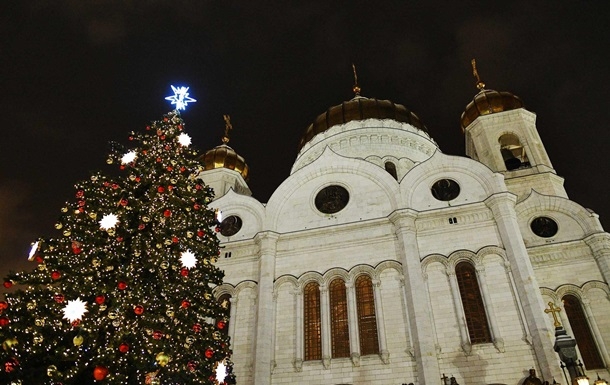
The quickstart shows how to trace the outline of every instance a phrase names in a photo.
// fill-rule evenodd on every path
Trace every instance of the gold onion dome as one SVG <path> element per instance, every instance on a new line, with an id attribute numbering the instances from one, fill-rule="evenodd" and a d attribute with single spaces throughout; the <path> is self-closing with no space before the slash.
<path id="1" fill-rule="evenodd" d="M 473 73 L 477 81 L 477 87 L 480 91 L 466 107 L 465 111 L 461 114 L 461 128 L 464 129 L 480 116 L 485 115 L 522 108 L 524 108 L 524 102 L 518 97 L 509 92 L 500 92 L 493 90 L 484 88 L 485 84 L 481 81 L 476 68 L 476 62 L 473 58 L 471 62 L 473 69 Z"/>
<path id="2" fill-rule="evenodd" d="M 343 124 L 352 121 L 356 121 L 368 119 L 391 119 L 401 122 L 407 123 L 423 131 L 427 132 L 427 128 L 415 114 L 402 105 L 394 103 L 388 100 L 369 99 L 358 95 L 351 100 L 329 108 L 325 113 L 320 114 L 306 130 L 299 143 L 299 150 L 316 135 L 323 132 L 336 125 Z"/>
<path id="3" fill-rule="evenodd" d="M 225 133 L 222 139 L 224 143 L 208 151 L 201 157 L 204 163 L 205 171 L 222 168 L 230 169 L 240 173 L 244 180 L 248 181 L 249 168 L 243 157 L 236 153 L 232 148 L 227 145 L 229 141 L 229 130 L 233 129 L 230 122 L 230 118 L 228 115 L 224 115 L 226 125 L 225 129 Z"/>

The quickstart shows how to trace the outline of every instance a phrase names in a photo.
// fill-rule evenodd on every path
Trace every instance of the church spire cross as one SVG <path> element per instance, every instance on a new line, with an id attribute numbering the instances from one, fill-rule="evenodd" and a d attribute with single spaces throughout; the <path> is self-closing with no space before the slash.
<path id="1" fill-rule="evenodd" d="M 353 92 L 354 92 L 356 97 L 359 96 L 360 96 L 361 89 L 358 84 L 358 80 L 357 75 L 355 64 L 352 63 L 353 74 L 354 76 L 354 81 Z"/>
<path id="2" fill-rule="evenodd" d="M 548 313 L 552 313 L 552 314 L 554 321 L 554 328 L 561 327 L 561 324 L 558 319 L 557 313 L 558 313 L 562 310 L 558 307 L 555 307 L 554 303 L 549 301 L 548 306 L 549 304 L 549 309 L 545 309 L 544 312 L 548 314 Z"/>
<path id="3" fill-rule="evenodd" d="M 478 73 L 476 66 L 476 59 L 473 58 L 471 61 L 472 71 L 473 69 L 473 75 L 475 78 L 477 83 L 476 84 L 476 85 L 479 90 L 483 90 L 485 86 L 485 83 L 481 81 L 481 79 Z"/>
<path id="4" fill-rule="evenodd" d="M 225 122 L 225 130 L 224 135 L 222 139 L 223 144 L 227 144 L 229 141 L 230 140 L 229 135 L 229 131 L 233 129 L 232 125 L 230 121 L 230 116 L 228 115 L 223 115 L 223 118 Z"/>

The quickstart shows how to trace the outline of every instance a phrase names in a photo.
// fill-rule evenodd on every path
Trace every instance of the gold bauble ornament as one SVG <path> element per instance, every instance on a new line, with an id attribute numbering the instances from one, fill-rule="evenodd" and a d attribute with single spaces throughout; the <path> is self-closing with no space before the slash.
<path id="1" fill-rule="evenodd" d="M 118 313 L 115 311 L 110 311 L 108 314 L 108 318 L 111 319 L 116 319 L 118 317 Z"/>
<path id="2" fill-rule="evenodd" d="M 156 360 L 158 364 L 162 367 L 165 367 L 169 362 L 169 356 L 163 352 L 156 354 Z"/>
<path id="3" fill-rule="evenodd" d="M 219 340 L 221 337 L 221 336 L 220 332 L 216 331 L 213 333 L 213 337 L 215 340 Z"/>
<path id="4" fill-rule="evenodd" d="M 107 232 L 110 236 L 114 236 L 115 234 L 115 229 L 113 228 L 111 228 L 107 230 Z"/>
<path id="5" fill-rule="evenodd" d="M 112 321 L 112 325 L 115 327 L 119 327 L 120 325 L 120 320 L 116 319 Z"/>
<path id="6" fill-rule="evenodd" d="M 163 261 L 160 263 L 160 267 L 163 269 L 167 269 L 169 266 L 169 262 L 167 261 Z"/>
<path id="7" fill-rule="evenodd" d="M 91 212 L 90 211 L 89 216 L 92 219 L 96 219 L 97 217 L 97 213 L 93 212 Z"/>
<path id="8" fill-rule="evenodd" d="M 61 212 L 66 213 L 68 210 L 68 208 L 66 207 L 62 207 L 61 210 Z"/>
<path id="9" fill-rule="evenodd" d="M 164 246 L 160 243 L 157 243 L 156 246 L 156 248 L 160 249 Z"/>
<path id="10" fill-rule="evenodd" d="M 56 375 L 57 373 L 57 367 L 55 365 L 51 365 L 47 367 L 47 376 L 52 377 Z"/>
<path id="11" fill-rule="evenodd" d="M 35 344 L 39 344 L 43 342 L 43 337 L 41 335 L 37 335 L 33 337 L 33 341 Z"/>
<path id="12" fill-rule="evenodd" d="M 40 263 L 37 267 L 38 270 L 41 271 L 45 271 L 47 269 L 45 264 L 43 262 L 41 265 Z"/>
<path id="13" fill-rule="evenodd" d="M 92 175 L 90 179 L 93 181 L 97 181 L 98 179 L 98 177 L 96 175 Z"/>
<path id="14" fill-rule="evenodd" d="M 60 229 L 64 226 L 60 223 L 56 223 L 55 226 L 55 228 L 59 230 Z"/>
<path id="15" fill-rule="evenodd" d="M 168 246 L 172 244 L 172 240 L 171 239 L 167 239 L 164 241 L 164 245 Z"/>
<path id="16" fill-rule="evenodd" d="M 107 164 L 113 164 L 113 160 L 112 158 L 108 158 L 106 161 Z"/>
<path id="17" fill-rule="evenodd" d="M 26 306 L 27 310 L 31 310 L 30 311 L 35 309 L 36 307 L 36 302 L 34 301 L 30 302 L 28 302 Z"/>
<path id="18" fill-rule="evenodd" d="M 35 326 L 40 327 L 44 326 L 45 323 L 43 319 L 36 319 L 35 322 Z"/>
<path id="19" fill-rule="evenodd" d="M 173 310 L 169 309 L 166 311 L 166 315 L 171 318 L 173 318 L 175 314 Z"/>
<path id="20" fill-rule="evenodd" d="M 105 311 L 107 309 L 107 305 L 106 304 L 102 304 L 100 305 L 99 306 L 99 311 Z"/>
<path id="21" fill-rule="evenodd" d="M 145 222 L 150 222 L 150 218 L 146 216 L 144 216 L 143 218 L 142 216 L 142 221 Z"/>
<path id="22" fill-rule="evenodd" d="M 74 214 L 77 215 L 81 212 L 77 209 L 78 210 L 74 210 Z"/>
<path id="23" fill-rule="evenodd" d="M 195 234 L 191 231 L 187 231 L 186 236 L 187 234 L 187 238 L 192 238 L 194 235 Z"/>
<path id="24" fill-rule="evenodd" d="M 74 346 L 79 346 L 83 344 L 84 338 L 82 336 L 78 335 L 73 338 L 73 342 Z"/>
<path id="25" fill-rule="evenodd" d="M 64 230 L 63 233 L 63 235 L 67 237 L 71 235 L 71 231 L 69 230 Z"/>
<path id="26" fill-rule="evenodd" d="M 211 299 L 211 294 L 207 293 L 204 293 L 204 298 L 207 300 Z"/>
<path id="27" fill-rule="evenodd" d="M 92 262 L 93 267 L 99 267 L 101 263 L 100 259 L 96 258 L 94 258 L 93 257 Z"/>
<path id="28" fill-rule="evenodd" d="M 133 254 L 135 255 L 133 256 L 139 257 L 141 254 L 140 250 L 134 250 Z"/>
<path id="29" fill-rule="evenodd" d="M 190 344 L 194 343 L 195 339 L 193 336 L 187 336 L 185 340 L 186 343 L 190 345 Z"/>
<path id="30" fill-rule="evenodd" d="M 106 267 L 107 272 L 108 271 L 110 271 L 114 270 L 114 266 L 110 265 Z"/>
<path id="31" fill-rule="evenodd" d="M 12 348 L 14 346 L 18 344 L 18 342 L 16 338 L 9 338 L 3 342 L 2 346 L 4 350 L 8 350 Z"/>

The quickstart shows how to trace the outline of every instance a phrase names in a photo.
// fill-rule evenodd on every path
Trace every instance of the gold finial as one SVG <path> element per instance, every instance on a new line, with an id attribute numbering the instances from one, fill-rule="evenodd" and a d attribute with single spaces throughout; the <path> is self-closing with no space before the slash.
<path id="1" fill-rule="evenodd" d="M 227 144 L 229 141 L 230 140 L 229 135 L 229 131 L 233 129 L 232 125 L 230 121 L 230 116 L 228 115 L 223 115 L 223 118 L 225 122 L 225 130 L 224 135 L 222 139 L 223 144 Z"/>
<path id="2" fill-rule="evenodd" d="M 473 74 L 477 82 L 477 84 L 476 85 L 479 90 L 483 90 L 485 86 L 485 83 L 481 81 L 481 80 L 476 67 L 476 59 L 473 58 L 471 61 L 471 65 L 473 70 Z"/>
<path id="3" fill-rule="evenodd" d="M 361 89 L 358 84 L 358 80 L 357 75 L 355 64 L 352 63 L 353 72 L 354 76 L 354 82 L 353 91 L 355 94 L 355 96 L 360 96 Z"/>
<path id="4" fill-rule="evenodd" d="M 558 307 L 555 307 L 553 302 L 549 302 L 548 305 L 549 305 L 549 309 L 545 309 L 544 312 L 548 314 L 548 313 L 552 313 L 554 321 L 554 328 L 561 327 L 561 324 L 558 319 L 557 314 L 562 310 Z"/>

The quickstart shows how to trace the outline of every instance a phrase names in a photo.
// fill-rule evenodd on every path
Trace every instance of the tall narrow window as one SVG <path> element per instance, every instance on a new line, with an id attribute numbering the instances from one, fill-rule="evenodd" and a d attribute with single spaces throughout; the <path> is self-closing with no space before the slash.
<path id="1" fill-rule="evenodd" d="M 316 282 L 310 282 L 305 286 L 304 291 L 304 360 L 318 360 L 322 358 L 321 347 L 321 322 L 320 299 L 320 295 L 319 284 Z"/>
<path id="2" fill-rule="evenodd" d="M 375 309 L 374 296 L 371 278 L 365 275 L 362 275 L 357 278 L 355 283 L 358 319 L 358 324 L 360 343 L 360 351 L 361 355 L 379 354 L 379 348 Z"/>
<path id="3" fill-rule="evenodd" d="M 398 179 L 397 174 L 396 167 L 394 163 L 390 162 L 386 162 L 385 165 L 385 169 L 389 174 L 393 176 L 393 178 L 397 180 Z"/>
<path id="4" fill-rule="evenodd" d="M 228 335 L 229 326 L 230 318 L 229 320 L 230 310 L 230 305 L 231 307 L 230 300 L 231 296 L 227 292 L 219 297 L 218 301 L 223 308 L 226 309 L 227 319 L 219 319 L 216 321 L 218 330 L 224 335 Z"/>
<path id="5" fill-rule="evenodd" d="M 347 304 L 347 299 L 345 283 L 340 277 L 332 281 L 329 286 L 330 305 L 332 356 L 333 358 L 348 357 L 350 356 L 349 334 L 348 317 Z"/>
<path id="6" fill-rule="evenodd" d="M 491 335 L 485 309 L 474 266 L 466 262 L 460 262 L 456 267 L 456 275 L 470 339 L 471 344 L 492 342 Z"/>
<path id="7" fill-rule="evenodd" d="M 586 368 L 589 369 L 601 369 L 605 367 L 588 324 L 584 311 L 578 298 L 572 295 L 567 295 L 562 298 L 565 310 L 567 315 L 579 349 Z"/>

